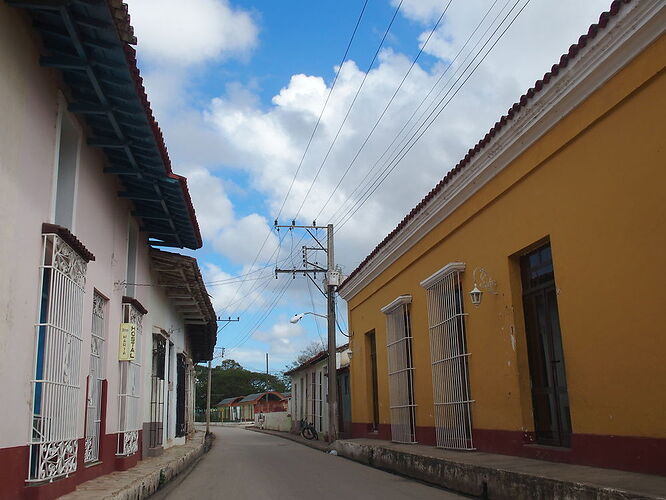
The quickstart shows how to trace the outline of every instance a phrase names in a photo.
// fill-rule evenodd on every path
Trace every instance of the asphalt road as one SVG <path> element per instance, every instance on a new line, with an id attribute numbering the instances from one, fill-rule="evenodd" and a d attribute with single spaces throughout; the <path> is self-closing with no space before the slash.
<path id="1" fill-rule="evenodd" d="M 337 500 L 374 499 L 391 500 L 395 499 L 444 500 L 466 498 L 427 485 L 356 463 L 341 457 L 330 455 L 282 438 L 231 427 L 213 427 L 217 438 L 208 454 L 204 456 L 182 482 L 167 487 L 152 498 L 158 500 L 166 498 L 171 500 L 206 499 L 245 500 Z"/>

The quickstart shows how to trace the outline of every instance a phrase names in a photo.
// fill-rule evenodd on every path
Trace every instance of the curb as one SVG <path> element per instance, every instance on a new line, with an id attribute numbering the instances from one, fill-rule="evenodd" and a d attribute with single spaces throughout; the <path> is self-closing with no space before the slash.
<path id="1" fill-rule="evenodd" d="M 140 500 L 145 499 L 165 488 L 169 483 L 182 473 L 191 471 L 196 463 L 211 447 L 215 436 L 212 434 L 199 437 L 200 441 L 184 454 L 180 454 L 167 461 L 164 455 L 140 462 L 137 466 L 122 472 L 116 472 L 101 476 L 78 486 L 75 491 L 62 497 L 66 500 L 74 500 L 90 498 L 96 498 L 100 500 Z"/>
<path id="2" fill-rule="evenodd" d="M 386 471 L 408 477 L 452 491 L 476 497 L 504 500 L 563 499 L 592 500 L 614 500 L 661 499 L 666 497 L 649 495 L 613 487 L 606 487 L 579 481 L 561 480 L 530 473 L 507 470 L 486 465 L 478 465 L 421 455 L 379 446 L 356 443 L 346 440 L 337 440 L 332 447 L 341 456 Z"/>

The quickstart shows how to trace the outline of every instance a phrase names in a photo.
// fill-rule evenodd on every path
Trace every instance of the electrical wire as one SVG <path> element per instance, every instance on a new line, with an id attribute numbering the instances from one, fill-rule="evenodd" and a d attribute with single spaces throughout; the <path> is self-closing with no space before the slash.
<path id="1" fill-rule="evenodd" d="M 404 0 L 400 0 L 398 5 L 394 12 L 390 22 L 386 29 L 382 38 L 378 46 L 358 88 L 357 89 L 351 103 L 348 108 L 344 117 L 318 169 L 304 197 L 294 218 L 297 219 L 321 172 L 353 108 L 371 69 L 374 64 L 395 20 Z"/>
<path id="2" fill-rule="evenodd" d="M 297 168 L 292 179 L 288 190 L 278 212 L 277 219 L 279 219 L 283 209 L 290 194 L 296 179 L 300 171 L 306 156 L 317 130 L 336 84 L 343 65 L 347 57 L 358 28 L 367 6 L 368 0 L 365 0 L 361 11 L 359 15 L 353 31 L 337 70 L 333 81 L 319 115 Z"/>
<path id="3" fill-rule="evenodd" d="M 366 173 L 360 182 L 358 182 L 344 203 L 337 208 L 330 218 L 335 221 L 339 215 L 350 209 L 345 207 L 354 205 L 356 193 L 363 189 L 369 176 L 373 175 L 382 160 L 395 144 L 412 121 L 418 112 L 428 100 L 432 94 L 469 44 L 494 8 L 499 0 L 495 0 L 473 30 L 457 53 L 441 71 L 439 76 L 426 95 L 421 101 L 387 147 Z M 462 63 L 463 65 L 498 19 L 511 0 L 507 0 L 470 52 L 465 58 Z M 409 136 L 427 112 L 427 108 L 419 116 L 409 129 L 406 135 Z M 452 75 L 442 87 L 431 104 L 436 100 L 447 87 L 453 77 Z M 400 147 L 400 144 L 392 150 L 389 156 L 393 155 Z M 373 177 L 372 181 L 367 185 L 372 185 L 376 181 L 377 177 Z"/>
<path id="4" fill-rule="evenodd" d="M 420 139 L 423 135 L 432 125 L 451 101 L 460 91 L 479 66 L 485 59 L 522 12 L 531 0 L 528 0 L 519 10 L 513 18 L 474 67 L 467 75 L 462 82 L 449 98 L 441 105 L 450 93 L 449 90 L 427 117 L 427 126 L 424 122 L 410 138 L 407 145 L 406 143 L 396 156 L 393 157 L 384 171 L 381 180 L 373 187 L 369 188 L 353 207 L 351 211 L 346 214 L 337 225 L 336 232 L 340 230 L 366 202 Z M 465 76 L 465 72 L 474 62 L 476 55 L 454 83 L 451 89 Z M 481 53 L 492 39 L 494 35 L 501 26 L 501 23 L 493 34 L 484 44 L 477 55 Z M 515 8 L 519 2 L 517 1 L 502 22 L 503 23 L 506 18 Z"/>
<path id="5" fill-rule="evenodd" d="M 341 177 L 338 182 L 317 214 L 315 219 L 318 219 L 336 192 L 372 136 L 399 92 L 428 44 L 432 36 L 437 29 L 453 0 L 449 0 L 441 14 L 412 62 L 410 66 L 374 124 L 370 131 L 365 138 Z"/>

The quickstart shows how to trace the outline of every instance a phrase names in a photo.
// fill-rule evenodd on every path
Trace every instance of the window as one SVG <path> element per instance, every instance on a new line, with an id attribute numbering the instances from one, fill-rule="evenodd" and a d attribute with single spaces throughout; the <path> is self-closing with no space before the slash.
<path id="1" fill-rule="evenodd" d="M 85 463 L 92 463 L 99 460 L 101 422 L 102 412 L 102 387 L 105 376 L 104 371 L 104 366 L 106 358 L 106 324 L 105 319 L 108 300 L 96 290 L 93 295 L 93 303 L 91 333 L 91 340 L 90 361 L 88 381 L 88 395 L 86 413 L 86 434 L 84 459 Z"/>
<path id="2" fill-rule="evenodd" d="M 409 308 L 412 298 L 408 295 L 399 297 L 382 309 L 387 321 L 387 353 L 392 441 L 403 443 L 412 443 L 416 442 L 415 433 L 415 411 L 413 381 L 412 340 L 410 324 Z"/>
<path id="3" fill-rule="evenodd" d="M 77 430 L 79 410 L 80 378 L 80 363 L 82 343 L 82 324 L 87 262 L 79 255 L 57 234 L 44 234 L 41 273 L 41 297 L 39 317 L 36 327 L 36 340 L 35 377 L 33 381 L 32 424 L 32 434 L 30 440 L 30 460 L 28 481 L 39 481 L 50 480 L 76 471 L 78 442 Z"/>
<path id="4" fill-rule="evenodd" d="M 81 134 L 71 115 L 65 111 L 63 102 L 60 118 L 59 136 L 57 142 L 57 151 L 55 193 L 55 208 L 54 223 L 72 230 L 73 226 L 74 210 L 76 188 L 76 178 Z"/>
<path id="5" fill-rule="evenodd" d="M 468 379 L 468 358 L 471 354 L 467 352 L 461 274 L 465 268 L 465 263 L 454 262 L 449 264 L 420 284 L 426 289 L 428 309 L 432 370 L 433 394 L 437 447 L 468 450 L 473 448 L 471 426 L 471 400 Z"/>
<path id="6" fill-rule="evenodd" d="M 133 303 L 123 303 L 123 322 L 133 324 L 136 328 L 135 359 L 120 361 L 119 424 L 119 428 L 117 448 L 117 454 L 125 456 L 132 455 L 138 451 L 138 443 L 139 431 L 142 426 L 142 419 L 140 402 L 141 376 L 141 366 L 140 361 L 143 314 Z"/>
<path id="7" fill-rule="evenodd" d="M 150 409 L 149 438 L 149 448 L 155 448 L 163 445 L 164 425 L 164 406 L 165 376 L 166 338 L 160 334 L 153 333 L 152 356 L 151 393 Z"/>

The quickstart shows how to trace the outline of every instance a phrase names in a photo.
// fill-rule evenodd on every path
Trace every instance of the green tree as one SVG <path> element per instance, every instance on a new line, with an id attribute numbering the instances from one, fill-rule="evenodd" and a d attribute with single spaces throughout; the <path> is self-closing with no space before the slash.
<path id="1" fill-rule="evenodd" d="M 213 367 L 211 375 L 211 406 L 215 406 L 222 400 L 229 397 L 244 396 L 254 393 L 269 391 L 285 392 L 289 389 L 282 379 L 275 375 L 247 370 L 233 359 L 226 359 L 218 366 Z M 207 366 L 196 365 L 196 388 L 195 403 L 197 410 L 205 410 L 208 373 Z"/>

